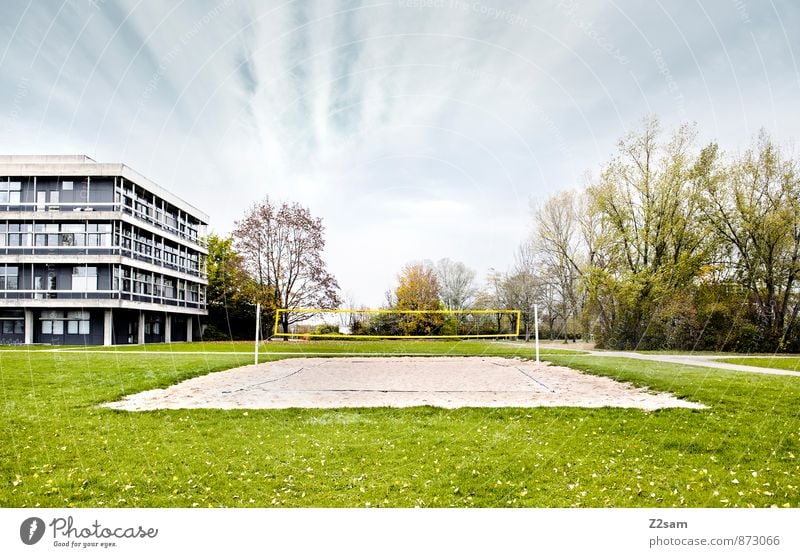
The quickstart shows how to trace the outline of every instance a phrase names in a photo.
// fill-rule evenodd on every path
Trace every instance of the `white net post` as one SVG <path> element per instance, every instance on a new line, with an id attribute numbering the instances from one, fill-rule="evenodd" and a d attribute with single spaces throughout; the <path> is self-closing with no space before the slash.
<path id="1" fill-rule="evenodd" d="M 259 361 L 259 347 L 260 325 L 260 303 L 257 303 L 256 312 L 256 319 L 255 342 L 255 360 L 254 364 L 257 365 Z"/>
<path id="2" fill-rule="evenodd" d="M 536 303 L 534 306 L 534 320 L 535 338 L 535 342 L 536 364 L 540 363 L 539 335 L 538 310 L 538 306 Z"/>

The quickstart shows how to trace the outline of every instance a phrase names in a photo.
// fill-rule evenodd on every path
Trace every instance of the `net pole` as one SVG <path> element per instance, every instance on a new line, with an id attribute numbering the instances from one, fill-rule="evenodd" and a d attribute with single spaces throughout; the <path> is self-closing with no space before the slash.
<path id="1" fill-rule="evenodd" d="M 534 318 L 535 340 L 536 364 L 540 363 L 539 335 L 538 310 L 538 306 L 536 303 L 534 306 Z"/>
<path id="2" fill-rule="evenodd" d="M 254 365 L 257 365 L 259 360 L 259 347 L 260 325 L 260 303 L 257 303 L 256 312 L 256 318 L 255 341 L 255 358 Z"/>

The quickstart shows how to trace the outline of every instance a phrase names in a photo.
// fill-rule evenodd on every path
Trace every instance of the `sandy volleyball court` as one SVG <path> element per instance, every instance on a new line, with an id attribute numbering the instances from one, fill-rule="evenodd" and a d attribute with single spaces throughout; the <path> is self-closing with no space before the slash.
<path id="1" fill-rule="evenodd" d="M 650 410 L 675 407 L 703 409 L 702 405 L 678 399 L 667 393 L 652 393 L 609 378 L 584 374 L 572 369 L 520 360 L 495 357 L 339 357 L 333 358 L 294 358 L 222 371 L 195 378 L 167 388 L 141 392 L 106 405 L 110 408 L 135 411 L 161 409 L 211 408 L 232 409 L 329 408 L 352 407 L 405 407 L 427 405 L 448 408 L 471 407 L 532 407 L 541 406 L 620 407 Z"/>

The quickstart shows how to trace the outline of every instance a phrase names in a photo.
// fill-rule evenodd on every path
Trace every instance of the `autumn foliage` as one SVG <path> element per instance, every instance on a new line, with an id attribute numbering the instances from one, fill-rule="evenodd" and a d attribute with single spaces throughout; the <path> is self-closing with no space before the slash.
<path id="1" fill-rule="evenodd" d="M 398 277 L 399 283 L 395 291 L 395 309 L 420 311 L 425 310 L 439 310 L 443 309 L 439 293 L 439 287 L 435 271 L 430 266 L 419 263 L 412 263 L 405 266 Z M 437 334 L 445 322 L 442 314 L 430 313 L 404 314 L 399 324 L 404 335 L 430 335 Z"/>

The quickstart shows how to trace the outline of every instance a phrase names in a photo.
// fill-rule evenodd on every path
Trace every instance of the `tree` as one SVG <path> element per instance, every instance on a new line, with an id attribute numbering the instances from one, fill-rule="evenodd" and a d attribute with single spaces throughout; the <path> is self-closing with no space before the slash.
<path id="1" fill-rule="evenodd" d="M 696 173 L 701 169 L 696 166 L 691 151 L 695 134 L 691 128 L 684 126 L 677 130 L 668 141 L 662 143 L 658 120 L 650 119 L 620 142 L 618 155 L 606 166 L 599 181 L 588 189 L 594 214 L 599 218 L 608 251 L 608 261 L 603 269 L 594 269 L 588 283 L 591 297 L 603 306 L 605 313 L 602 321 L 601 342 L 620 348 L 645 347 L 656 323 L 651 318 L 658 306 L 693 283 L 706 259 L 709 242 L 699 217 Z"/>
<path id="2" fill-rule="evenodd" d="M 531 324 L 534 319 L 534 306 L 539 303 L 539 297 L 541 286 L 540 281 L 536 274 L 537 266 L 535 255 L 529 244 L 523 244 L 518 251 L 513 272 L 504 279 L 501 287 L 504 291 L 505 308 L 520 310 L 522 327 L 524 332 L 526 342 L 530 340 Z"/>
<path id="3" fill-rule="evenodd" d="M 337 281 L 327 270 L 322 257 L 324 246 L 324 229 L 321 219 L 313 217 L 308 210 L 297 203 L 283 203 L 277 206 L 267 199 L 254 205 L 236 225 L 233 235 L 235 248 L 244 257 L 244 268 L 254 281 L 261 293 L 269 292 L 274 299 L 274 307 L 282 309 L 314 308 L 319 309 L 333 309 L 340 305 Z M 311 318 L 313 313 L 292 313 L 282 312 L 280 322 L 284 333 L 288 332 L 289 325 Z"/>
<path id="4" fill-rule="evenodd" d="M 439 286 L 435 271 L 432 266 L 421 263 L 411 263 L 404 266 L 398 277 L 399 282 L 395 292 L 395 309 L 416 311 L 429 310 L 437 311 L 442 309 L 440 298 Z M 434 313 L 416 313 L 401 316 L 399 325 L 404 334 L 417 336 L 421 335 L 436 334 L 444 323 L 443 315 Z"/>
<path id="5" fill-rule="evenodd" d="M 724 157 L 715 143 L 696 150 L 694 129 L 684 125 L 665 139 L 654 117 L 619 141 L 617 153 L 580 195 L 567 192 L 553 196 L 534 211 L 536 229 L 532 239 L 538 265 L 534 272 L 543 318 L 552 332 L 557 322 L 567 329 L 570 317 L 579 314 L 583 331 L 593 331 L 599 347 L 765 351 L 800 350 L 800 162 L 782 152 L 763 130 L 751 148 L 739 157 Z M 525 277 L 517 270 L 502 280 L 504 297 L 519 298 Z"/>
<path id="6" fill-rule="evenodd" d="M 435 266 L 435 272 L 442 303 L 447 310 L 465 310 L 472 304 L 477 293 L 475 285 L 475 271 L 469 268 L 463 263 L 445 258 L 438 261 Z"/>
<path id="7" fill-rule="evenodd" d="M 800 175 L 797 162 L 784 156 L 763 129 L 754 147 L 732 162 L 727 172 L 720 164 L 720 158 L 716 144 L 703 151 L 701 161 L 707 170 L 701 176 L 703 215 L 712 227 L 721 243 L 728 247 L 719 255 L 726 258 L 725 265 L 734 271 L 734 275 L 749 294 L 755 310 L 754 317 L 762 339 L 762 350 L 785 349 L 796 327 L 800 302 L 796 286 L 800 276 Z"/>
<path id="8" fill-rule="evenodd" d="M 551 306 L 549 314 L 551 339 L 552 339 L 554 318 L 558 315 L 563 319 L 564 329 L 564 342 L 567 342 L 567 326 L 571 317 L 577 318 L 582 308 L 583 298 L 582 280 L 586 266 L 586 240 L 583 236 L 579 212 L 581 208 L 579 195 L 572 191 L 567 191 L 548 198 L 545 203 L 534 210 L 534 220 L 537 228 L 532 242 L 540 255 L 540 275 L 547 278 L 547 282 L 556 292 L 560 307 Z"/>
<path id="9" fill-rule="evenodd" d="M 478 292 L 473 303 L 473 308 L 482 310 L 511 309 L 508 305 L 506 283 L 507 275 L 492 268 L 490 268 L 487 275 L 485 288 Z M 495 329 L 499 333 L 502 324 L 500 314 L 494 316 L 495 322 Z"/>
<path id="10" fill-rule="evenodd" d="M 207 290 L 208 325 L 205 332 L 205 337 L 211 339 L 248 339 L 253 337 L 252 325 L 255 315 L 254 308 L 250 302 L 256 286 L 244 270 L 242 257 L 233 249 L 233 240 L 230 236 L 225 238 L 212 234 L 207 237 L 208 255 L 206 261 L 208 283 Z M 272 298 L 262 297 L 265 303 Z"/>
<path id="11" fill-rule="evenodd" d="M 233 241 L 231 237 L 224 238 L 212 233 L 207 238 L 207 244 L 208 254 L 206 260 L 206 267 L 208 282 L 207 291 L 207 304 L 212 305 L 224 305 L 239 293 L 240 280 L 243 274 L 242 259 L 233 248 Z"/>

